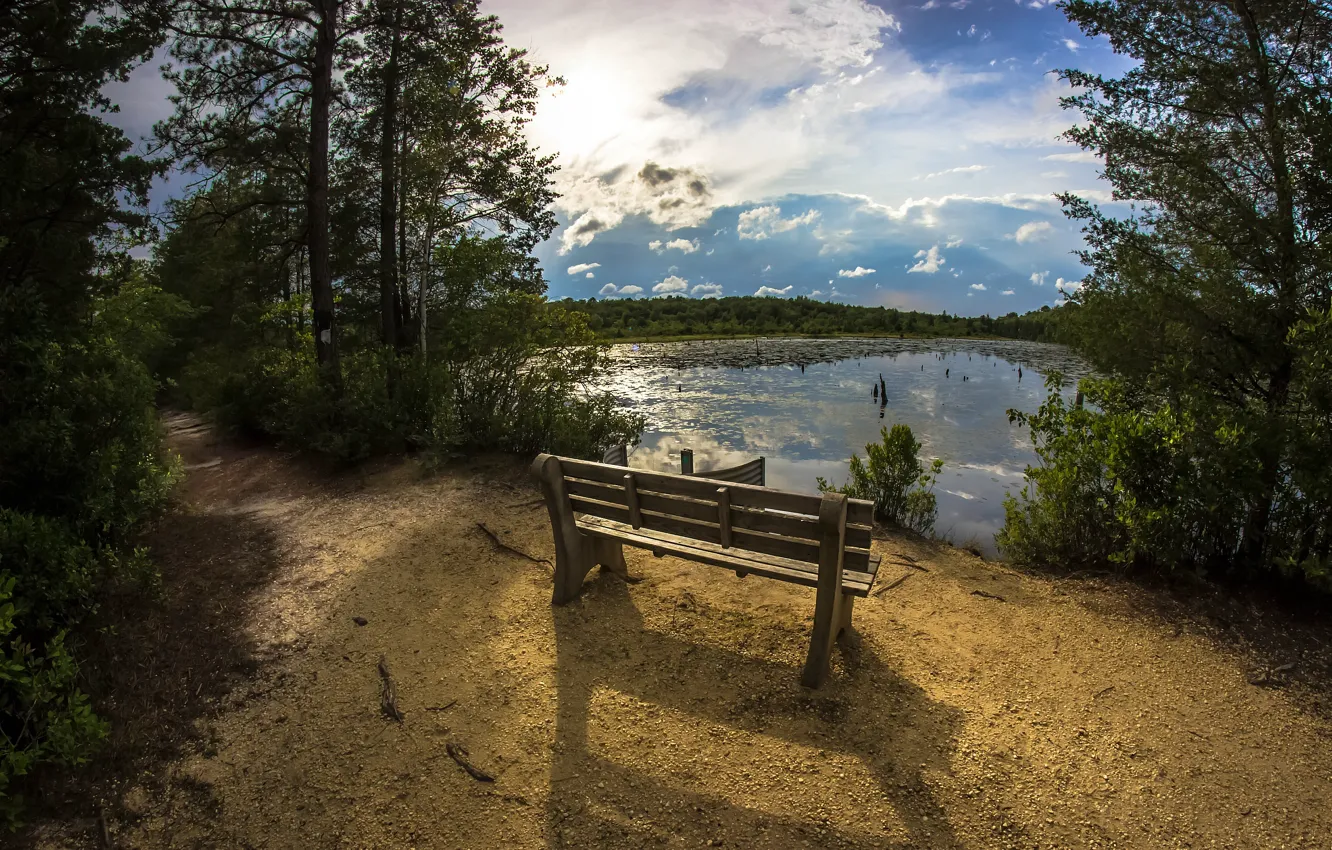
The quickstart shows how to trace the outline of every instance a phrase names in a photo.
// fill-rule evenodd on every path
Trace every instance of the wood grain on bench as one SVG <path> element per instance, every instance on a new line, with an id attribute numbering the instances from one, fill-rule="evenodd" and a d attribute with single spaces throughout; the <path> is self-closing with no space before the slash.
<path id="1" fill-rule="evenodd" d="M 556 569 L 553 603 L 562 605 L 578 596 L 583 579 L 595 564 L 624 575 L 627 571 L 622 549 L 624 544 L 728 569 L 742 577 L 753 575 L 816 588 L 814 627 L 802 683 L 815 688 L 826 678 L 833 642 L 849 627 L 854 600 L 868 595 L 878 574 L 879 558 L 870 551 L 873 504 L 836 493 L 809 495 L 702 477 L 628 469 L 624 466 L 539 455 L 531 472 L 541 484 L 555 539 Z"/>

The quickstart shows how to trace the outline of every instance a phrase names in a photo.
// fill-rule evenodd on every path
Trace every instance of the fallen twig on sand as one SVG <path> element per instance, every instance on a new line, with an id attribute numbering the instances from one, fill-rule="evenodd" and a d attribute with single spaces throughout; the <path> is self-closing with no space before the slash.
<path id="1" fill-rule="evenodd" d="M 503 542 L 496 533 L 491 530 L 482 522 L 477 522 L 476 525 L 499 547 L 522 557 L 534 563 L 543 564 L 553 566 L 548 559 L 540 558 L 535 557 L 523 551 Z"/>
<path id="2" fill-rule="evenodd" d="M 903 565 L 924 572 L 929 572 L 929 569 L 919 564 L 916 558 L 905 554 L 897 552 L 887 553 L 892 557 L 903 559 Z"/>
<path id="3" fill-rule="evenodd" d="M 882 587 L 874 591 L 873 595 L 877 597 L 900 585 L 913 574 L 911 573 L 904 573 L 902 576 Z"/>
<path id="4" fill-rule="evenodd" d="M 381 708 L 386 717 L 402 723 L 404 716 L 396 703 L 396 687 L 391 677 L 385 657 L 381 654 L 377 667 L 381 682 Z"/>
<path id="5" fill-rule="evenodd" d="M 540 498 L 534 500 L 507 505 L 505 506 L 509 508 L 531 507 L 543 504 L 545 500 Z"/>
<path id="6" fill-rule="evenodd" d="M 1004 597 L 981 590 L 973 590 L 970 594 L 984 598 L 991 599 L 1003 602 L 1007 602 Z"/>
<path id="7" fill-rule="evenodd" d="M 464 769 L 472 778 L 482 782 L 495 782 L 495 777 L 475 766 L 468 759 L 469 753 L 463 745 L 450 742 L 446 744 L 446 751 L 450 757 Z"/>
<path id="8" fill-rule="evenodd" d="M 372 528 L 388 525 L 393 525 L 392 521 L 385 521 L 368 524 L 354 529 L 353 533 L 355 533 Z"/>
<path id="9" fill-rule="evenodd" d="M 455 699 L 442 706 L 428 706 L 423 710 L 439 712 L 444 711 L 455 705 L 459 701 Z"/>
<path id="10" fill-rule="evenodd" d="M 1285 678 L 1283 674 L 1293 669 L 1295 665 L 1294 661 L 1277 666 L 1261 668 L 1248 677 L 1249 684 L 1258 686 L 1269 687 L 1284 684 Z"/>
<path id="11" fill-rule="evenodd" d="M 1114 686 L 1112 685 L 1104 688 L 1100 690 L 1093 695 L 1093 699 L 1097 699 L 1113 690 L 1114 690 Z"/>

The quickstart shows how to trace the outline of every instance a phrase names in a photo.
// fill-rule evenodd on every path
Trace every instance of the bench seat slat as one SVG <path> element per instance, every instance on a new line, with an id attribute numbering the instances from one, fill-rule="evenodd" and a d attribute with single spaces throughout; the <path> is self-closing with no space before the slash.
<path id="1" fill-rule="evenodd" d="M 806 563 L 817 567 L 819 556 L 819 546 L 808 541 L 755 531 L 733 526 L 731 547 Z M 715 505 L 711 506 L 711 522 L 697 521 L 661 514 L 647 508 L 644 494 L 640 494 L 640 516 L 641 528 L 668 533 L 702 542 L 721 545 L 722 541 L 720 526 L 715 521 L 717 517 Z M 628 507 L 570 494 L 570 499 L 574 512 L 598 517 L 633 526 Z M 872 574 L 869 564 L 869 549 L 847 546 L 844 557 L 844 569 Z"/>
<path id="2" fill-rule="evenodd" d="M 817 542 L 819 538 L 817 519 L 802 514 L 798 515 L 737 507 L 732 501 L 732 522 L 734 528 L 758 531 Z M 634 470 L 639 509 L 707 522 L 715 522 L 717 516 L 715 489 L 711 500 L 667 495 L 651 492 L 642 480 L 640 472 Z M 566 487 L 571 497 L 585 497 L 609 504 L 628 506 L 624 486 L 571 478 L 565 478 Z M 867 550 L 870 546 L 871 535 L 869 527 L 847 524 L 846 545 Z"/>
<path id="3" fill-rule="evenodd" d="M 724 549 L 718 544 L 644 528 L 635 530 L 625 522 L 585 514 L 576 519 L 577 527 L 586 534 L 618 540 L 640 548 L 651 549 L 740 572 L 761 575 L 810 587 L 818 587 L 818 565 L 771 555 L 761 555 L 736 549 Z M 869 558 L 870 571 L 843 569 L 843 588 L 852 595 L 867 596 L 878 568 L 879 556 L 872 554 Z"/>

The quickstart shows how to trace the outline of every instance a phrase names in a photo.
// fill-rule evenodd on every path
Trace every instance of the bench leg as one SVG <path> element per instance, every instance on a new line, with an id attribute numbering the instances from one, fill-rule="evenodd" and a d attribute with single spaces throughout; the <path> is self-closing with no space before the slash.
<path id="1" fill-rule="evenodd" d="M 816 605 L 815 618 L 807 660 L 801 678 L 801 685 L 810 688 L 819 688 L 825 682 L 829 672 L 833 647 L 841 635 L 850 629 L 855 596 L 838 591 L 831 606 Z"/>
<path id="2" fill-rule="evenodd" d="M 628 579 L 627 565 L 623 553 L 623 545 L 621 541 L 598 538 L 594 538 L 587 541 L 591 545 L 593 562 L 600 565 L 603 569 L 614 573 L 622 578 Z"/>
<path id="3" fill-rule="evenodd" d="M 551 523 L 555 553 L 555 569 L 552 602 L 556 605 L 566 604 L 578 596 L 584 579 L 596 562 L 593 541 L 588 539 L 577 529 L 573 512 L 568 498 L 558 458 L 543 453 L 536 458 L 531 470 L 532 477 L 540 483 Z"/>
<path id="4" fill-rule="evenodd" d="M 571 545 L 557 547 L 552 604 L 563 605 L 579 597 L 583 580 L 595 564 L 586 543 L 591 542 L 584 539 L 578 539 Z"/>

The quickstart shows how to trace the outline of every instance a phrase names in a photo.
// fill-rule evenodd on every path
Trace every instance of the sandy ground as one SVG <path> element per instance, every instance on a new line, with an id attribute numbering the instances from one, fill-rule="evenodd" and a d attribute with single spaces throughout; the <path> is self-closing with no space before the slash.
<path id="1" fill-rule="evenodd" d="M 52 785 L 28 844 L 37 847 L 339 848 L 343 847 L 1290 848 L 1332 848 L 1332 725 L 1319 692 L 1287 678 L 1326 670 L 1326 631 L 1270 627 L 1273 642 L 1296 666 L 1255 680 L 1255 651 L 1234 623 L 1199 620 L 1171 601 L 1114 581 L 1028 577 L 948 547 L 903 537 L 875 541 L 885 559 L 879 587 L 907 579 L 856 606 L 854 639 L 835 656 L 831 682 L 817 692 L 798 686 L 813 610 L 813 591 L 626 549 L 633 583 L 593 572 L 579 602 L 552 609 L 550 568 L 497 546 L 477 525 L 482 522 L 506 544 L 540 559 L 553 556 L 546 514 L 518 461 L 487 458 L 427 476 L 409 461 L 335 474 L 281 453 L 219 441 L 198 421 L 176 416 L 171 440 L 191 468 L 176 511 L 150 539 L 165 574 L 163 599 L 143 611 L 125 600 L 116 650 L 101 661 L 101 709 L 117 723 L 110 749 L 81 786 Z M 401 723 L 381 714 L 381 656 L 394 679 Z M 483 782 L 466 773 L 449 750 L 494 779 Z"/>

